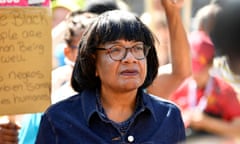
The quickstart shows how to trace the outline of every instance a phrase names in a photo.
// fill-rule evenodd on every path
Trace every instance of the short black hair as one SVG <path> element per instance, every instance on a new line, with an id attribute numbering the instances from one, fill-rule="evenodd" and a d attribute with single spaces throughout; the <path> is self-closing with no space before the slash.
<path id="1" fill-rule="evenodd" d="M 147 75 L 143 84 L 140 88 L 146 88 L 152 83 L 158 72 L 158 67 L 159 65 L 156 50 L 154 37 L 152 33 L 146 25 L 136 16 L 130 12 L 118 10 L 109 11 L 102 14 L 95 20 L 85 32 L 80 42 L 78 55 L 73 71 L 71 82 L 73 89 L 79 92 L 85 89 L 95 89 L 100 87 L 100 79 L 95 76 L 96 68 L 96 61 L 95 57 L 96 49 L 99 45 L 103 44 L 120 39 L 128 40 L 141 41 L 147 46 L 151 47 L 148 54 L 146 58 L 147 64 Z"/>
<path id="2" fill-rule="evenodd" d="M 220 12 L 216 14 L 215 24 L 211 32 L 210 31 L 210 36 L 216 49 L 216 55 L 219 56 L 226 55 L 232 57 L 239 57 L 240 51 L 240 38 L 239 40 L 240 32 L 240 1 L 238 0 L 227 0 L 225 4 L 221 6 L 221 8 Z"/>

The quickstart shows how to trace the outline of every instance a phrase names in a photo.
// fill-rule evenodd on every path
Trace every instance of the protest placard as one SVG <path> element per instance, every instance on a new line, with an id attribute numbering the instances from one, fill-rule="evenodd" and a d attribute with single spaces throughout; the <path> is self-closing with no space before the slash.
<path id="1" fill-rule="evenodd" d="M 50 3 L 50 0 L 0 0 L 0 7 L 13 6 L 19 6 L 23 7 L 30 6 L 38 6 L 43 7 L 41 6 L 48 7 L 49 7 Z"/>
<path id="2" fill-rule="evenodd" d="M 4 7 L 0 9 L 0 81 L 0 115 L 15 114 L 41 112 L 45 110 L 50 104 L 51 73 L 52 68 L 51 55 L 52 57 L 51 30 L 51 13 L 49 8 L 39 7 Z"/>

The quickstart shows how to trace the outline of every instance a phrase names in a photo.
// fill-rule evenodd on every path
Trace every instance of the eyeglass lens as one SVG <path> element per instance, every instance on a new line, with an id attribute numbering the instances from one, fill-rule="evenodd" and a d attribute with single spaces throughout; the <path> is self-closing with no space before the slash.
<path id="1" fill-rule="evenodd" d="M 108 52 L 110 56 L 113 60 L 120 60 L 124 59 L 127 55 L 128 50 L 130 50 L 132 55 L 137 59 L 139 60 L 143 59 L 147 56 L 149 48 L 149 47 L 142 45 L 144 44 L 139 44 L 137 45 L 136 45 L 132 47 L 128 48 L 118 45 L 112 46 L 112 47 L 108 49 Z"/>

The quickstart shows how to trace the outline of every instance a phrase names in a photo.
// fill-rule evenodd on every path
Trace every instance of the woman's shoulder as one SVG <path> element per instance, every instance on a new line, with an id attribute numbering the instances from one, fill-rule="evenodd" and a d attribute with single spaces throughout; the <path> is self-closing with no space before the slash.
<path id="1" fill-rule="evenodd" d="M 50 105 L 44 113 L 44 115 L 47 115 L 53 117 L 57 117 L 59 115 L 63 115 L 65 114 L 74 112 L 76 110 L 76 106 L 77 108 L 81 108 L 81 97 L 80 99 L 81 95 L 79 94 L 75 94 L 77 95 L 74 95 L 68 98 L 58 102 Z"/>
<path id="2" fill-rule="evenodd" d="M 95 97 L 95 93 L 90 91 L 83 91 L 80 93 L 78 93 L 68 98 L 51 105 L 46 111 L 45 113 L 48 115 L 54 115 L 71 114 L 83 112 L 83 111 L 88 109 L 90 107 L 94 107 L 96 99 Z"/>
<path id="3" fill-rule="evenodd" d="M 163 98 L 160 97 L 152 94 L 148 94 L 151 100 L 154 107 L 164 107 L 170 109 L 168 108 L 175 109 L 178 111 L 179 109 L 178 107 L 173 101 Z"/>
<path id="4" fill-rule="evenodd" d="M 152 111 L 150 107 L 150 109 L 154 114 L 156 118 L 156 119 L 161 120 L 166 119 L 164 120 L 168 119 L 168 121 L 170 121 L 174 120 L 179 122 L 182 121 L 180 108 L 174 103 L 171 101 L 154 95 L 150 94 L 149 93 L 150 102 L 152 106 Z"/>

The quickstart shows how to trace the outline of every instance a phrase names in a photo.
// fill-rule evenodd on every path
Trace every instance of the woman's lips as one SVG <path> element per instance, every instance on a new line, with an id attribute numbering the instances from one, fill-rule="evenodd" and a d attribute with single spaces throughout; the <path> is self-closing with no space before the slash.
<path id="1" fill-rule="evenodd" d="M 134 76 L 138 74 L 139 72 L 136 70 L 125 70 L 123 71 L 119 74 L 126 76 Z"/>

